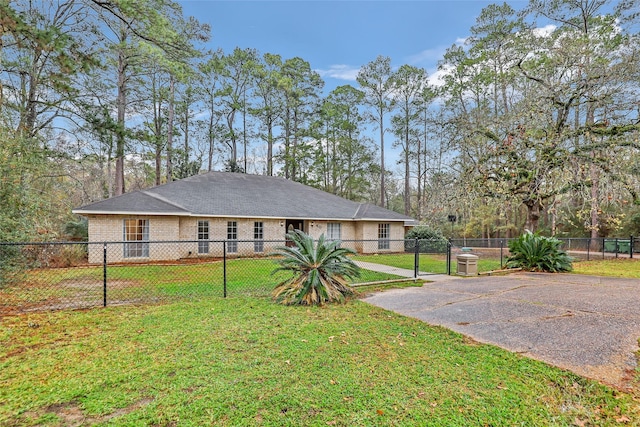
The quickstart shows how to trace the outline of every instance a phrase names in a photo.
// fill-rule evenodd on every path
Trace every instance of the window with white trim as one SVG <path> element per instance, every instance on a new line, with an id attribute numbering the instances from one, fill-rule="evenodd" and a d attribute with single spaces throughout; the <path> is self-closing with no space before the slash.
<path id="1" fill-rule="evenodd" d="M 123 228 L 124 252 L 123 254 L 124 258 L 140 258 L 149 257 L 149 219 L 123 219 Z"/>
<path id="2" fill-rule="evenodd" d="M 227 252 L 232 253 L 236 253 L 238 250 L 238 244 L 237 240 L 238 236 L 237 229 L 237 221 L 227 221 Z"/>
<path id="3" fill-rule="evenodd" d="M 327 239 L 332 241 L 341 240 L 341 223 L 327 223 L 327 230 L 326 237 Z"/>
<path id="4" fill-rule="evenodd" d="M 390 223 L 379 223 L 378 226 L 378 249 L 390 249 Z"/>
<path id="5" fill-rule="evenodd" d="M 260 221 L 256 221 L 254 224 L 254 252 L 259 253 L 264 252 L 264 224 Z"/>
<path id="6" fill-rule="evenodd" d="M 209 241 L 210 237 L 209 230 L 209 221 L 205 220 L 199 220 L 197 224 L 198 230 L 197 229 L 198 249 L 198 254 L 209 254 Z"/>

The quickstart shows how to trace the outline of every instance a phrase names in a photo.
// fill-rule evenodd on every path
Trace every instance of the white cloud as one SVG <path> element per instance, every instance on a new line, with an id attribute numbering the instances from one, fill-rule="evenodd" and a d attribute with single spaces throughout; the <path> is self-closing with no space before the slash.
<path id="1" fill-rule="evenodd" d="M 328 70 L 316 69 L 315 71 L 319 73 L 323 77 L 327 77 L 336 79 L 341 80 L 352 81 L 356 81 L 357 74 L 360 70 L 360 67 L 353 67 L 348 65 L 342 64 L 336 64 L 330 66 Z"/>
<path id="2" fill-rule="evenodd" d="M 460 45 L 464 45 L 467 41 L 470 38 L 468 37 L 460 37 L 456 39 L 455 43 Z"/>
<path id="3" fill-rule="evenodd" d="M 554 24 L 549 24 L 543 27 L 536 28 L 532 30 L 535 36 L 540 37 L 547 37 L 557 28 Z"/>
<path id="4" fill-rule="evenodd" d="M 411 65 L 427 65 L 429 66 L 435 63 L 441 59 L 446 51 L 446 47 L 440 46 L 441 47 L 432 48 L 424 50 L 416 54 L 409 56 L 406 60 L 407 63 Z"/>
<path id="5" fill-rule="evenodd" d="M 444 81 L 443 77 L 448 74 L 449 74 L 453 67 L 449 65 L 446 65 L 440 69 L 436 69 L 433 73 L 429 73 L 428 80 L 430 85 L 437 87 L 444 86 Z"/>

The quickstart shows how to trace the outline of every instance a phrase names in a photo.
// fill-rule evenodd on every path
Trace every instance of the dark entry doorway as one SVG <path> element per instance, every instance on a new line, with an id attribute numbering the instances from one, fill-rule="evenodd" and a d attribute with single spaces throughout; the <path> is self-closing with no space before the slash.
<path id="1" fill-rule="evenodd" d="M 286 222 L 285 233 L 288 233 L 294 230 L 299 230 L 304 232 L 304 220 L 294 219 L 287 219 Z M 287 239 L 286 245 L 289 246 L 294 246 L 293 242 L 291 242 Z"/>

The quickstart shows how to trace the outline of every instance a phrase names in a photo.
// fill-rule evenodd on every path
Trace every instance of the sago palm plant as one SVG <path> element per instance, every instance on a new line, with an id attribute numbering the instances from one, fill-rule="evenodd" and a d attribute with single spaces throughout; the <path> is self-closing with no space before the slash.
<path id="1" fill-rule="evenodd" d="M 274 299 L 280 303 L 288 305 L 320 305 L 326 302 L 344 301 L 345 297 L 351 294 L 352 290 L 346 279 L 360 276 L 360 268 L 347 255 L 355 254 L 354 250 L 339 247 L 340 242 L 326 240 L 323 234 L 315 245 L 313 238 L 301 231 L 296 230 L 287 234 L 287 238 L 295 245 L 290 247 L 285 246 L 277 248 L 274 254 L 282 257 L 278 259 L 279 267 L 273 272 L 284 271 L 292 272 L 292 277 L 285 280 L 277 285 L 273 292 Z"/>
<path id="2" fill-rule="evenodd" d="M 572 260 L 566 252 L 560 249 L 561 241 L 553 237 L 544 237 L 527 231 L 527 232 L 509 243 L 509 249 L 511 254 L 508 258 L 506 264 L 507 268 L 521 268 L 525 270 L 549 272 L 560 272 L 572 270 Z"/>

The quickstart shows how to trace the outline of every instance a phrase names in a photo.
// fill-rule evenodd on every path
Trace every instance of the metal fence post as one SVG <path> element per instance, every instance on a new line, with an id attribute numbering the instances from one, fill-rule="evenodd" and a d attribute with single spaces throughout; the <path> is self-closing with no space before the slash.
<path id="1" fill-rule="evenodd" d="M 605 238 L 602 238 L 602 259 L 605 259 Z"/>
<path id="2" fill-rule="evenodd" d="M 225 299 L 227 296 L 227 267 L 226 263 L 227 259 L 226 252 L 227 247 L 226 246 L 226 241 L 223 241 L 223 291 L 223 295 Z"/>
<path id="3" fill-rule="evenodd" d="M 414 279 L 418 279 L 419 267 L 419 252 L 420 254 L 419 247 L 419 239 L 415 238 L 414 259 Z"/>
<path id="4" fill-rule="evenodd" d="M 502 269 L 504 264 L 503 263 L 503 256 L 504 240 L 500 240 L 500 268 Z"/>
<path id="5" fill-rule="evenodd" d="M 587 248 L 587 261 L 591 260 L 590 259 L 590 250 L 591 242 L 591 238 L 588 239 Z"/>
<path id="6" fill-rule="evenodd" d="M 630 243 L 629 251 L 629 255 L 632 260 L 633 257 L 633 253 L 634 239 L 633 235 L 630 235 L 629 241 Z"/>
<path id="7" fill-rule="evenodd" d="M 617 259 L 619 256 L 619 245 L 618 238 L 615 238 L 615 258 Z"/>
<path id="8" fill-rule="evenodd" d="M 103 245 L 103 307 L 107 307 L 107 242 L 104 242 Z"/>
<path id="9" fill-rule="evenodd" d="M 451 240 L 448 240 L 447 243 L 447 254 L 446 261 L 447 275 L 451 275 L 451 254 L 452 244 Z"/>

